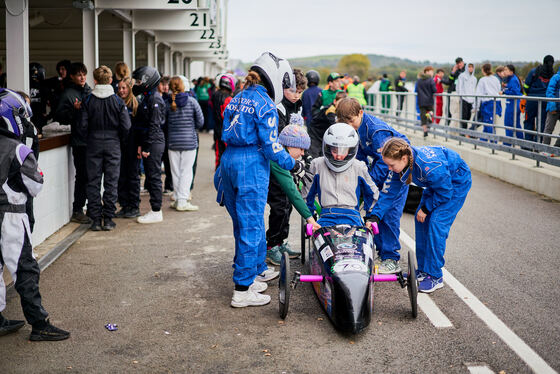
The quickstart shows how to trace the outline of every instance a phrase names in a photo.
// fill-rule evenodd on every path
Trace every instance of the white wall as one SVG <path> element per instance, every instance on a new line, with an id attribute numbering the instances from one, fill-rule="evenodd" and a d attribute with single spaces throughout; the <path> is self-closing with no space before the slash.
<path id="1" fill-rule="evenodd" d="M 69 222 L 71 215 L 72 209 L 74 178 L 75 173 L 72 158 L 70 146 L 64 146 L 39 153 L 39 166 L 43 172 L 44 176 L 44 180 L 43 189 L 34 200 L 35 227 L 32 236 L 32 242 L 33 246 L 37 246 L 63 226 Z"/>

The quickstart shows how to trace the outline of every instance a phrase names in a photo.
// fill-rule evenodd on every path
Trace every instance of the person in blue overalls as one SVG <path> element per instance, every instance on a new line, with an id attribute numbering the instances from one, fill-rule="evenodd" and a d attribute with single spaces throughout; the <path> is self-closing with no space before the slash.
<path id="1" fill-rule="evenodd" d="M 373 221 L 378 223 L 380 232 L 374 239 L 381 263 L 379 265 L 379 273 L 384 274 L 399 273 L 401 269 L 399 264 L 400 256 L 399 251 L 401 247 L 399 242 L 400 228 L 400 220 L 408 193 L 409 185 L 402 183 L 398 176 L 388 169 L 381 156 L 381 149 L 388 138 L 397 137 L 402 138 L 405 142 L 409 142 L 407 138 L 379 119 L 371 115 L 364 113 L 358 101 L 352 98 L 345 98 L 338 104 L 336 112 L 338 121 L 351 125 L 358 133 L 360 140 L 357 159 L 366 162 L 369 168 L 369 172 L 380 192 L 378 201 L 371 213 Z"/>
<path id="2" fill-rule="evenodd" d="M 510 64 L 505 67 L 504 71 L 506 76 L 505 80 L 506 84 L 502 94 L 512 96 L 522 96 L 521 84 L 519 79 L 515 73 L 515 66 Z M 506 127 L 521 129 L 520 116 L 519 100 L 507 99 L 506 104 L 504 123 Z M 525 139 L 522 131 L 515 131 L 515 136 L 519 139 Z M 514 131 L 507 129 L 505 131 L 507 137 L 513 137 Z M 504 145 L 512 145 L 504 142 Z M 516 113 L 514 118 L 514 112 Z"/>
<path id="3" fill-rule="evenodd" d="M 464 203 L 472 184 L 471 173 L 468 166 L 455 151 L 442 147 L 413 147 L 403 139 L 397 138 L 392 138 L 385 143 L 381 152 L 384 160 L 390 170 L 399 176 L 402 182 L 408 184 L 413 182 L 417 185 L 425 188 L 416 215 L 415 225 L 416 253 L 418 265 L 419 292 L 430 293 L 443 287 L 443 275 L 444 257 L 446 246 L 446 242 L 451 226 Z"/>
<path id="4" fill-rule="evenodd" d="M 268 191 L 270 170 L 269 161 L 274 161 L 282 168 L 288 170 L 303 169 L 303 164 L 294 160 L 278 141 L 278 117 L 276 106 L 283 98 L 283 89 L 295 87 L 295 78 L 288 62 L 269 53 L 264 53 L 258 58 L 250 69 L 245 82 L 245 88 L 230 101 L 224 112 L 222 139 L 227 145 L 216 174 L 220 173 L 225 205 L 233 221 L 235 244 L 234 270 L 233 279 L 235 286 L 231 307 L 261 306 L 270 303 L 270 296 L 261 294 L 268 286 L 265 282 L 278 276 L 278 272 L 267 268 L 265 261 L 267 250 L 265 232 L 264 215 Z"/>

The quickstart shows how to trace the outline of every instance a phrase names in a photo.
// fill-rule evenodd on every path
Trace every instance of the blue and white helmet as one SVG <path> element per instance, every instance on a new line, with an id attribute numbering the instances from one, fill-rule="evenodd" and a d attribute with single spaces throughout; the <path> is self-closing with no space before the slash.
<path id="1" fill-rule="evenodd" d="M 27 120 L 30 121 L 32 116 L 32 112 L 30 107 L 24 99 L 17 93 L 9 89 L 0 88 L 0 113 L 2 120 L 0 123 L 0 133 L 16 138 L 20 138 L 23 133 L 23 120 Z"/>

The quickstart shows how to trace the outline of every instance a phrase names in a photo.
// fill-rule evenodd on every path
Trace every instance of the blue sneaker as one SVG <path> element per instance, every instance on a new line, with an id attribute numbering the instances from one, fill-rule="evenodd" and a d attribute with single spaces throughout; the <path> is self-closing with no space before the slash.
<path id="1" fill-rule="evenodd" d="M 418 291 L 420 292 L 427 293 L 431 293 L 440 288 L 443 288 L 443 277 L 438 278 L 434 278 L 428 275 L 426 275 L 424 279 L 421 281 L 419 283 Z"/>
<path id="2" fill-rule="evenodd" d="M 427 273 L 423 272 L 424 271 L 417 270 L 416 273 L 417 281 L 420 282 L 422 281 L 428 276 Z"/>
<path id="3" fill-rule="evenodd" d="M 287 252 L 290 259 L 298 258 L 301 254 L 301 252 L 296 250 L 293 250 L 291 247 L 288 242 L 284 242 L 284 243 L 280 245 L 280 252 L 282 253 Z"/>

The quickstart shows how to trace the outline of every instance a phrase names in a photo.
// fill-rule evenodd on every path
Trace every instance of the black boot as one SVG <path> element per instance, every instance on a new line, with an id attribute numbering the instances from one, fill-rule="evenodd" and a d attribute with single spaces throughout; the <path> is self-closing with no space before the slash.
<path id="1" fill-rule="evenodd" d="M 56 341 L 63 340 L 69 338 L 70 333 L 64 330 L 58 328 L 52 325 L 48 319 L 37 323 L 33 325 L 32 331 L 29 338 L 30 341 Z"/>
<path id="2" fill-rule="evenodd" d="M 15 332 L 25 325 L 25 321 L 19 320 L 9 320 L 5 318 L 0 314 L 0 336 L 6 335 Z"/>
<path id="3" fill-rule="evenodd" d="M 135 218 L 140 216 L 140 212 L 138 208 L 130 208 L 125 212 L 124 217 L 125 218 Z"/>
<path id="4" fill-rule="evenodd" d="M 92 221 L 89 217 L 82 212 L 73 212 L 72 216 L 71 217 L 71 221 L 74 222 L 82 224 L 90 224 Z"/>
<path id="5" fill-rule="evenodd" d="M 99 219 L 94 219 L 90 227 L 90 230 L 95 231 L 101 231 L 102 229 L 101 223 L 101 219 L 97 218 Z"/>
<path id="6" fill-rule="evenodd" d="M 109 231 L 113 230 L 116 226 L 116 223 L 109 217 L 105 217 L 103 221 L 103 224 L 102 229 L 105 231 Z"/>
<path id="7" fill-rule="evenodd" d="M 128 210 L 126 207 L 122 207 L 115 215 L 115 218 L 125 218 L 126 214 L 127 214 Z"/>

